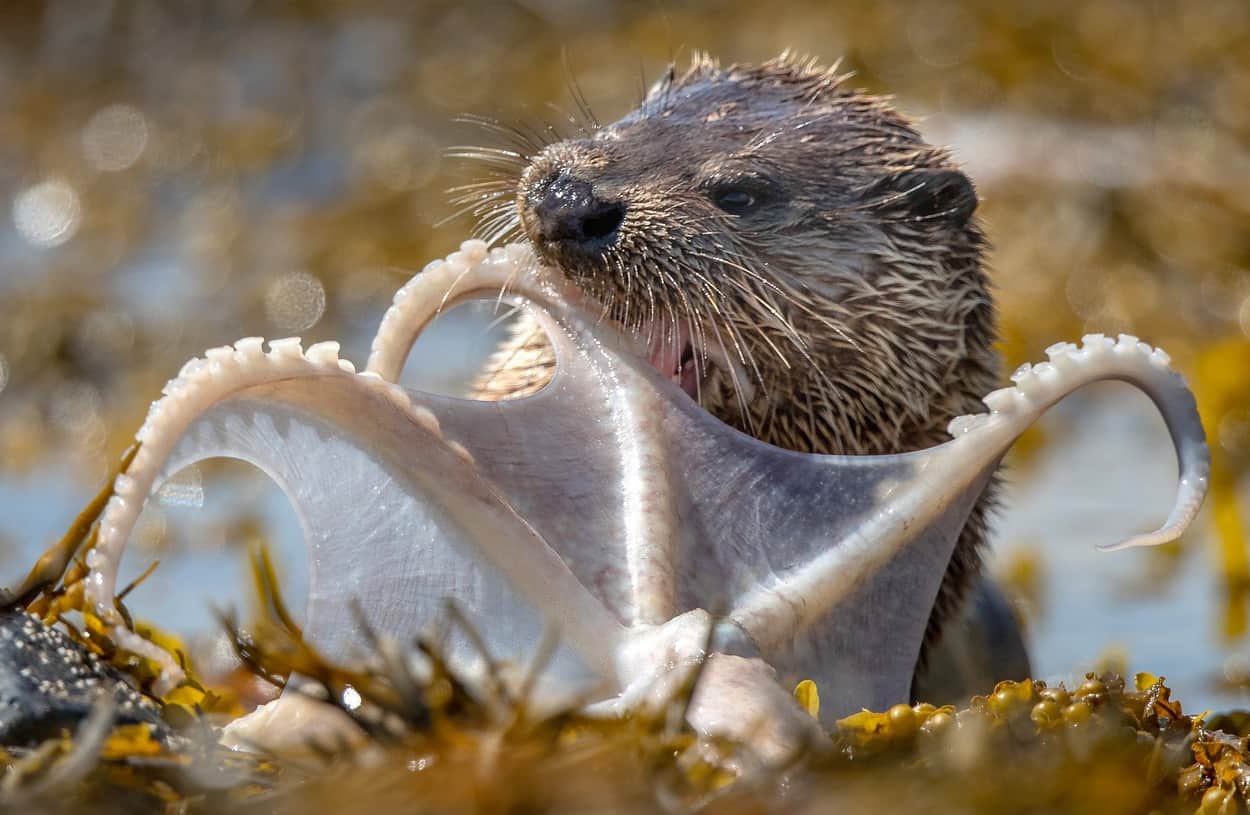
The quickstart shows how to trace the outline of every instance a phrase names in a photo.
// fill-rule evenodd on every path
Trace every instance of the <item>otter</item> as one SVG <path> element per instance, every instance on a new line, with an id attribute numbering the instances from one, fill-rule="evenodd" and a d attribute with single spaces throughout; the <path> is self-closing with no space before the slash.
<path id="1" fill-rule="evenodd" d="M 823 454 L 889 454 L 930 447 L 948 440 L 947 423 L 955 416 L 984 411 L 980 396 L 999 386 L 994 300 L 985 267 L 986 238 L 976 218 L 977 191 L 946 150 L 929 145 L 887 99 L 847 88 L 848 75 L 787 54 L 758 65 L 721 65 L 698 53 L 683 75 L 670 68 L 635 110 L 613 124 L 589 127 L 581 136 L 543 144 L 522 133 L 515 150 L 477 153 L 519 174 L 466 188 L 490 238 L 524 236 L 539 256 L 603 305 L 604 314 L 640 334 L 652 349 L 652 362 L 710 412 L 733 427 L 778 447 Z M 1001 597 L 978 583 L 995 489 L 983 494 L 964 527 L 932 610 L 913 692 L 949 697 L 968 690 L 922 676 L 943 632 L 974 594 L 973 613 L 1002 618 Z M 533 393 L 547 383 L 554 361 L 545 337 L 532 321 L 521 319 L 473 389 L 475 399 L 504 399 Z M 986 670 L 1028 673 L 1018 654 Z M 1024 654 L 1012 625 L 1007 652 Z M 935 671 L 952 671 L 949 657 L 938 656 Z"/>

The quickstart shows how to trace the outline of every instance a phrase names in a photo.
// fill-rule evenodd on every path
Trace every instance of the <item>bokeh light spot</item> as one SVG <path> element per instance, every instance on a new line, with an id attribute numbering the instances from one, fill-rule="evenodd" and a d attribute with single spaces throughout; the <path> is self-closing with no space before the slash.
<path id="1" fill-rule="evenodd" d="M 106 364 L 113 360 L 129 354 L 135 342 L 135 330 L 132 318 L 122 311 L 101 310 L 86 315 L 79 324 L 75 339 L 77 349 L 85 359 L 100 364 Z"/>
<path id="2" fill-rule="evenodd" d="M 1219 421 L 1216 434 L 1221 447 L 1228 453 L 1232 455 L 1243 455 L 1250 451 L 1250 410 L 1241 409 L 1228 412 Z"/>
<path id="3" fill-rule="evenodd" d="M 290 272 L 275 279 L 267 289 L 264 302 L 266 314 L 273 325 L 281 331 L 291 333 L 303 331 L 315 325 L 324 313 L 326 305 L 326 293 L 323 285 L 317 278 L 305 272 Z"/>
<path id="4" fill-rule="evenodd" d="M 82 148 L 84 157 L 91 166 L 100 171 L 113 172 L 124 170 L 130 167 L 141 157 L 148 143 L 148 129 L 146 120 L 142 112 L 130 105 L 114 104 L 103 108 L 93 115 L 85 127 L 82 137 Z"/>
<path id="5" fill-rule="evenodd" d="M 68 183 L 60 179 L 48 179 L 19 192 L 13 202 L 13 219 L 18 232 L 29 242 L 37 247 L 48 248 L 58 246 L 70 240 L 79 228 L 81 221 L 81 204 L 76 190 Z"/>

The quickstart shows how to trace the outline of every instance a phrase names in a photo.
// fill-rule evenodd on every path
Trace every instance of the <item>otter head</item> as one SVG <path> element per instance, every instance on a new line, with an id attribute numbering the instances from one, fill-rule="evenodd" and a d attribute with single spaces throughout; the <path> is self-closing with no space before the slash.
<path id="1" fill-rule="evenodd" d="M 972 217 L 977 201 L 974 189 L 944 151 L 931 147 L 884 100 L 846 90 L 838 74 L 784 57 L 759 65 L 722 67 L 699 56 L 683 76 L 668 72 L 633 113 L 582 137 L 549 144 L 529 158 L 515 195 L 518 224 L 544 261 L 558 268 L 651 346 L 653 362 L 719 418 L 759 438 L 790 449 L 831 453 L 889 452 L 934 444 L 948 419 L 975 408 L 976 397 L 993 386 L 992 313 L 980 262 L 983 239 Z"/>

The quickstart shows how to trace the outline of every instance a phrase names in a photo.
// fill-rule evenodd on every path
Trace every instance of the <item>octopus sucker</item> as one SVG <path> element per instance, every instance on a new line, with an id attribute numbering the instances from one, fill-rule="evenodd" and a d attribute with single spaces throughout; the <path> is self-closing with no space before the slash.
<path id="1" fill-rule="evenodd" d="M 552 625 L 562 638 L 538 689 L 557 695 L 593 687 L 599 709 L 628 713 L 706 659 L 708 676 L 689 715 L 700 731 L 756 738 L 742 729 L 764 719 L 775 723 L 766 740 L 780 750 L 812 726 L 786 689 L 800 679 L 814 679 L 821 688 L 823 724 L 862 708 L 882 709 L 906 699 L 929 613 L 964 520 L 1014 440 L 1053 404 L 1092 381 L 1118 379 L 1145 391 L 1163 415 L 1176 449 L 1180 480 L 1171 513 L 1159 529 L 1115 546 L 1150 545 L 1177 537 L 1194 517 L 1207 486 L 1208 453 L 1192 395 L 1158 350 L 1130 337 L 1051 346 L 1049 359 L 1016 376 L 1016 385 L 985 397 L 993 412 L 953 420 L 950 442 L 912 453 L 875 456 L 815 455 L 775 448 L 717 421 L 651 363 L 645 341 L 619 327 L 523 245 L 491 251 L 474 241 L 411 279 L 386 313 L 363 372 L 345 365 L 334 342 L 303 348 L 298 339 L 245 339 L 186 364 L 143 424 L 140 452 L 115 484 L 90 561 L 88 600 L 124 646 L 161 661 L 165 687 L 180 680 L 177 662 L 126 628 L 113 604 L 119 560 L 146 497 L 184 466 L 219 455 L 249 461 L 275 480 L 299 513 L 312 563 L 305 636 L 331 658 L 353 660 L 362 637 L 353 600 L 379 633 L 409 639 L 437 619 L 449 598 L 458 603 L 499 661 L 525 665 Z M 402 387 L 396 380 L 415 339 L 449 302 L 501 296 L 528 309 L 556 349 L 552 381 L 531 396 L 500 403 L 458 399 Z M 451 637 L 448 659 L 475 665 L 474 644 Z"/>

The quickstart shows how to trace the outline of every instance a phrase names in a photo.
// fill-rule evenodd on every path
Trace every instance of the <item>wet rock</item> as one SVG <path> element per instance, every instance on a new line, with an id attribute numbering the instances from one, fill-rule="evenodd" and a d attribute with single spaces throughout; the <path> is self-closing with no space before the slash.
<path id="1" fill-rule="evenodd" d="M 28 746 L 57 735 L 63 730 L 73 731 L 88 714 L 101 694 L 110 694 L 116 703 L 116 718 L 119 723 L 148 723 L 154 726 L 153 736 L 164 741 L 172 733 L 161 718 L 158 706 L 138 692 L 117 669 L 100 661 L 96 656 L 64 634 L 23 611 L 10 609 L 0 612 L 0 746 Z"/>

